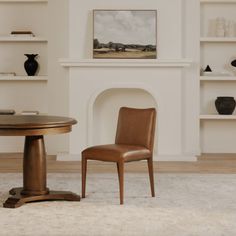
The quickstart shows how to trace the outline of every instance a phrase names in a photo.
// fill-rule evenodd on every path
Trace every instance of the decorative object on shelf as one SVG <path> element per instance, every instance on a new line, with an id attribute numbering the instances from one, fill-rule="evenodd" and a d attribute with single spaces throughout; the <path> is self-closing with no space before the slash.
<path id="1" fill-rule="evenodd" d="M 35 37 L 35 36 L 32 31 L 11 31 L 11 36 L 18 37 L 16 36 L 23 37 Z"/>
<path id="2" fill-rule="evenodd" d="M 208 64 L 204 71 L 205 72 L 212 72 L 212 70 Z"/>
<path id="3" fill-rule="evenodd" d="M 236 59 L 232 61 L 231 64 L 233 67 L 236 67 Z"/>
<path id="4" fill-rule="evenodd" d="M 235 22 L 231 20 L 229 21 L 227 21 L 225 25 L 225 37 L 234 37 L 235 35 Z"/>
<path id="5" fill-rule="evenodd" d="M 0 115 L 14 115 L 15 114 L 15 110 L 11 109 L 0 109 Z"/>
<path id="6" fill-rule="evenodd" d="M 205 69 L 202 71 L 202 75 L 207 75 L 205 76 L 210 75 L 212 74 L 212 70 L 208 64 Z"/>
<path id="7" fill-rule="evenodd" d="M 235 74 L 236 76 L 236 57 L 234 56 L 235 57 L 231 57 L 227 65 L 228 70 L 230 70 L 234 76 Z"/>
<path id="8" fill-rule="evenodd" d="M 227 20 L 223 17 L 218 17 L 214 19 L 210 19 L 208 23 L 208 36 L 211 37 L 235 37 L 235 26 L 236 26 L 234 21 L 232 20 Z"/>
<path id="9" fill-rule="evenodd" d="M 157 32 L 156 28 L 157 22 L 157 10 L 93 10 L 93 36 L 94 34 L 93 43 L 93 58 L 104 58 L 135 59 L 156 59 L 157 55 L 157 49 L 156 45 L 157 37 Z"/>
<path id="10" fill-rule="evenodd" d="M 224 37 L 225 35 L 225 18 L 221 17 L 217 17 L 216 20 L 216 36 L 219 37 Z"/>
<path id="11" fill-rule="evenodd" d="M 208 23 L 208 36 L 211 37 L 215 37 L 216 35 L 216 19 L 210 19 Z"/>
<path id="12" fill-rule="evenodd" d="M 222 96 L 221 97 L 217 97 L 216 101 L 215 99 L 215 104 L 216 110 L 217 110 L 219 114 L 224 115 L 231 115 L 234 111 L 236 105 L 236 101 L 235 101 L 234 97 Z"/>
<path id="13" fill-rule="evenodd" d="M 16 76 L 16 73 L 14 72 L 0 72 L 0 77 L 3 76 Z"/>
<path id="14" fill-rule="evenodd" d="M 27 56 L 28 59 L 25 61 L 24 66 L 24 67 L 26 71 L 28 76 L 33 76 L 35 75 L 38 68 L 38 63 L 35 59 L 36 56 L 38 56 L 38 54 L 25 54 L 23 55 Z"/>
<path id="15" fill-rule="evenodd" d="M 38 115 L 39 113 L 39 111 L 33 110 L 35 111 L 31 110 L 32 111 L 28 110 L 27 111 L 23 111 L 22 110 L 21 115 Z"/>

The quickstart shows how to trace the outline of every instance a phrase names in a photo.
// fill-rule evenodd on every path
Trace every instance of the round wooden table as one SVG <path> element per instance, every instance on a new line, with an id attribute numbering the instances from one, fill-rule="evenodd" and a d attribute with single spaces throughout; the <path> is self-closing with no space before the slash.
<path id="1" fill-rule="evenodd" d="M 80 196 L 71 192 L 65 191 L 52 191 L 47 188 L 46 179 L 46 154 L 43 135 L 52 134 L 57 134 L 70 132 L 72 130 L 72 126 L 78 122 L 74 119 L 66 117 L 32 115 L 0 115 L 0 136 L 25 136 L 23 168 L 23 188 L 13 188 L 8 192 L 12 195 L 5 202 L 3 206 L 7 208 L 16 208 L 28 202 L 48 200 L 59 200 L 80 201 Z"/>

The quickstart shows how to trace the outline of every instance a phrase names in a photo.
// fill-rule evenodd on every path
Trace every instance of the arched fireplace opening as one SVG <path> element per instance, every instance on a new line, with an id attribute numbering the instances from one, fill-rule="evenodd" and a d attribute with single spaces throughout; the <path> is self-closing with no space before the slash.
<path id="1" fill-rule="evenodd" d="M 90 140 L 92 141 L 91 145 L 103 144 L 110 143 L 114 143 L 117 121 L 119 108 L 123 106 L 139 108 L 144 108 L 153 107 L 157 108 L 156 102 L 152 95 L 147 91 L 143 89 L 135 88 L 110 88 L 100 93 L 96 98 L 93 104 L 92 119 L 91 118 L 92 123 L 93 131 L 90 135 L 92 136 Z"/>

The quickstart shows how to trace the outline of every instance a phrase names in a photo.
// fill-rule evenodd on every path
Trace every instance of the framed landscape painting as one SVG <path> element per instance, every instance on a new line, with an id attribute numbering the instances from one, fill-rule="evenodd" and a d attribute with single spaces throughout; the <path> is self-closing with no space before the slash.
<path id="1" fill-rule="evenodd" d="M 157 10 L 93 10 L 93 58 L 101 58 L 105 59 L 110 58 L 117 59 L 115 58 L 124 59 L 130 58 L 137 59 L 157 59 Z"/>

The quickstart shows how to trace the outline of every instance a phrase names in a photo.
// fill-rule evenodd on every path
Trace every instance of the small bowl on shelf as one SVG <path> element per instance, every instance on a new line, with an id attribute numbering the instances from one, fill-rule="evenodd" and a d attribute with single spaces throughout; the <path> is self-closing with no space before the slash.
<path id="1" fill-rule="evenodd" d="M 234 111 L 236 105 L 236 101 L 235 101 L 234 97 L 226 96 L 219 96 L 215 101 L 215 105 L 217 112 L 221 115 L 232 115 Z"/>

